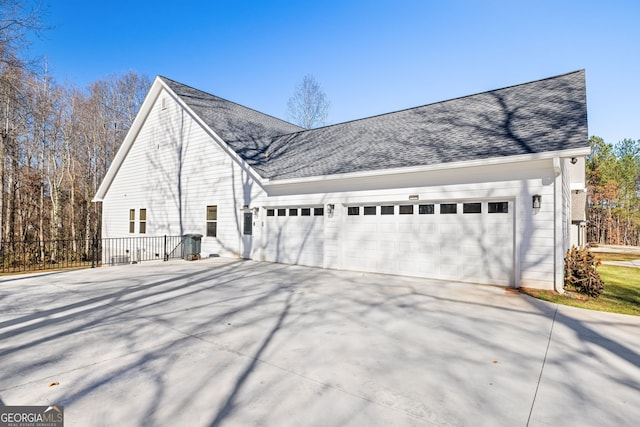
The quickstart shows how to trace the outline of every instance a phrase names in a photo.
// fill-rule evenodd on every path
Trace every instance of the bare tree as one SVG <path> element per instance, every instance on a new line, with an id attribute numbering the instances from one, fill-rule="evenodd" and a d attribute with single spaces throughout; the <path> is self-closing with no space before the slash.
<path id="1" fill-rule="evenodd" d="M 306 75 L 301 83 L 297 85 L 293 95 L 288 99 L 288 113 L 291 119 L 294 123 L 307 129 L 325 125 L 328 114 L 330 104 L 326 95 L 320 85 L 312 75 Z"/>

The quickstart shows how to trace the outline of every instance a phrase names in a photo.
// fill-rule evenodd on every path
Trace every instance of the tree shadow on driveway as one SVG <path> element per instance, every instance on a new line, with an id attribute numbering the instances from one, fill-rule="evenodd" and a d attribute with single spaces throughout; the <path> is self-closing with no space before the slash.
<path id="1" fill-rule="evenodd" d="M 482 413 L 485 422 L 526 426 L 535 399 L 532 420 L 556 420 L 554 410 L 567 402 L 567 395 L 591 399 L 565 374 L 578 366 L 573 359 L 576 351 L 590 352 L 593 363 L 607 363 L 613 353 L 624 365 L 589 379 L 622 385 L 628 391 L 637 390 L 637 352 L 622 331 L 606 337 L 600 327 L 561 309 L 555 316 L 555 306 L 520 295 L 505 295 L 503 288 L 262 263 L 218 259 L 193 263 L 166 263 L 155 266 L 101 268 L 98 275 L 74 272 L 56 278 L 36 278 L 0 289 L 9 305 L 24 307 L 0 316 L 0 393 L 6 404 L 62 404 L 69 418 L 79 423 L 119 423 L 123 425 L 152 425 L 181 424 L 213 426 L 228 424 L 380 425 L 471 424 Z M 607 421 L 634 414 L 626 406 L 614 405 L 603 413 Z M 42 386 L 55 379 L 61 383 L 56 388 Z M 554 329 L 547 356 L 550 329 Z"/>

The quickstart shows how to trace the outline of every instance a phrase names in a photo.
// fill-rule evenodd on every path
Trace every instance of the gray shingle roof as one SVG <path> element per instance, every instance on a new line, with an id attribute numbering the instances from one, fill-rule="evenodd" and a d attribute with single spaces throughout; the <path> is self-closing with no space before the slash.
<path id="1" fill-rule="evenodd" d="M 546 79 L 363 119 L 310 130 L 303 130 L 293 125 L 177 83 L 166 80 L 171 88 L 250 165 L 264 178 L 277 179 L 297 178 L 485 159 L 588 147 L 585 74 L 582 70 Z"/>
<path id="2" fill-rule="evenodd" d="M 239 148 L 246 142 L 258 139 L 270 138 L 303 130 L 303 128 L 238 104 L 196 89 L 164 77 L 160 77 L 198 116 L 228 144 L 234 144 Z"/>

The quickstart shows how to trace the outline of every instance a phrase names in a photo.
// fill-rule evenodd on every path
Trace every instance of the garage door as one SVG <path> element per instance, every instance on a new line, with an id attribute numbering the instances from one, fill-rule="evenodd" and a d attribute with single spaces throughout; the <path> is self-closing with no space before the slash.
<path id="1" fill-rule="evenodd" d="M 437 203 L 345 206 L 342 253 L 343 268 L 356 270 L 456 280 L 481 283 L 508 285 L 512 284 L 513 268 L 513 201 L 485 201 L 463 202 L 452 201 Z"/>
<path id="2" fill-rule="evenodd" d="M 268 208 L 265 223 L 266 230 L 264 246 L 264 257 L 265 261 L 323 267 L 324 254 L 324 209 L 320 207 L 309 207 L 290 207 Z"/>

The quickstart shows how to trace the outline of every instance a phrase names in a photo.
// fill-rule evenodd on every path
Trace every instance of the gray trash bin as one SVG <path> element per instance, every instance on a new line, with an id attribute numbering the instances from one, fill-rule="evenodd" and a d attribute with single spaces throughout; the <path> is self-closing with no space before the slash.
<path id="1" fill-rule="evenodd" d="M 184 242 L 184 260 L 196 260 L 200 259 L 201 246 L 201 242 L 202 234 L 187 234 L 183 236 Z"/>

